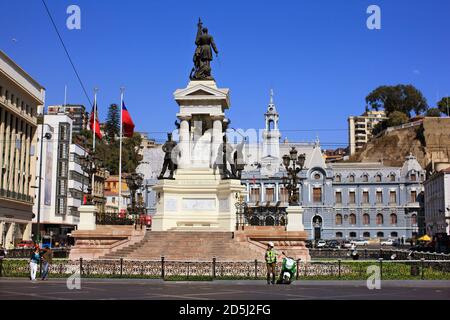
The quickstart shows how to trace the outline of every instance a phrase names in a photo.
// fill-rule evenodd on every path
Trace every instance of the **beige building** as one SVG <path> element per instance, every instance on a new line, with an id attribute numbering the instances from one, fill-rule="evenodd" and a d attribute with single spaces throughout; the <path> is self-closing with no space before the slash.
<path id="1" fill-rule="evenodd" d="M 349 145 L 350 155 L 352 155 L 359 150 L 363 148 L 365 144 L 369 141 L 372 136 L 372 131 L 375 125 L 384 120 L 387 119 L 386 115 L 384 111 L 367 111 L 360 116 L 350 116 L 348 119 L 349 141 Z"/>
<path id="2" fill-rule="evenodd" d="M 31 240 L 31 235 L 34 195 L 35 170 L 37 141 L 36 133 L 37 123 L 37 114 L 43 110 L 45 95 L 45 89 L 4 53 L 0 50 L 0 180 L 0 243 L 8 247 L 11 243 L 16 244 L 21 240 Z"/>

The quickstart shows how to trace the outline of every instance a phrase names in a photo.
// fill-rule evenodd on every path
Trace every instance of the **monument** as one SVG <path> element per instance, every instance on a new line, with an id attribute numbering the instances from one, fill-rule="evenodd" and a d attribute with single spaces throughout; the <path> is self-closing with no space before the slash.
<path id="1" fill-rule="evenodd" d="M 199 19 L 195 43 L 197 47 L 194 54 L 194 66 L 190 74 L 190 81 L 186 88 L 176 90 L 174 94 L 175 100 L 179 106 L 177 127 L 180 142 L 176 145 L 170 140 L 164 145 L 165 159 L 159 182 L 154 188 L 157 195 L 157 208 L 152 225 L 152 231 L 181 231 L 194 230 L 230 232 L 236 229 L 236 213 L 235 204 L 240 195 L 245 189 L 238 178 L 243 167 L 239 160 L 243 159 L 239 150 L 235 150 L 227 143 L 226 132 L 229 121 L 224 113 L 230 108 L 229 88 L 218 88 L 211 74 L 212 51 L 218 54 L 217 48 L 211 35 Z M 166 168 L 170 168 L 170 178 L 164 178 Z"/>

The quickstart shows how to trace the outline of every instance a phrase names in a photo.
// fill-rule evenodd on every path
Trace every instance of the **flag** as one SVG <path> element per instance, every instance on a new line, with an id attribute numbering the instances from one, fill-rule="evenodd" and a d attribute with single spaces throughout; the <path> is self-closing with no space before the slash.
<path id="1" fill-rule="evenodd" d="M 90 130 L 94 132 L 97 138 L 102 139 L 102 135 L 100 129 L 100 125 L 98 119 L 97 110 L 97 106 L 96 102 L 95 102 L 90 115 Z"/>
<path id="2" fill-rule="evenodd" d="M 123 133 L 125 137 L 132 137 L 133 135 L 135 126 L 127 109 L 124 102 L 122 102 L 122 119 Z"/>

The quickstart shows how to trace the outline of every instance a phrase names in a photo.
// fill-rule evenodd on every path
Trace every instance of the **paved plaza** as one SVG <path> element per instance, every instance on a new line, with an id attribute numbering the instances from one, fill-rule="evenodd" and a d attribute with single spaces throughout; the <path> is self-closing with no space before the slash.
<path id="1" fill-rule="evenodd" d="M 107 300 L 115 299 L 126 300 L 255 300 L 374 300 L 414 300 L 418 299 L 439 300 L 450 300 L 450 281 L 383 281 L 380 290 L 368 290 L 365 281 L 298 281 L 289 286 L 276 285 L 269 286 L 263 281 L 224 281 L 202 282 L 179 282 L 156 280 L 107 279 L 82 279 L 80 290 L 69 290 L 66 285 L 66 281 L 61 279 L 43 282 L 39 281 L 33 283 L 25 279 L 0 279 L 0 300 L 17 299 L 31 300 L 35 299 L 50 300 L 74 300 L 83 299 L 92 300 L 96 299 Z"/>

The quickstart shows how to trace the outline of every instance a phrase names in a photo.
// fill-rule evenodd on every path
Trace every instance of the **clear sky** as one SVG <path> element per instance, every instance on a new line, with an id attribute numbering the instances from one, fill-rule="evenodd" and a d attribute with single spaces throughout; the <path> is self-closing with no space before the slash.
<path id="1" fill-rule="evenodd" d="M 228 114 L 235 128 L 261 128 L 264 124 L 263 116 L 269 99 L 269 89 L 274 88 L 281 129 L 306 131 L 284 131 L 291 141 L 311 141 L 318 135 L 325 149 L 347 145 L 347 116 L 360 114 L 364 111 L 366 95 L 379 85 L 404 83 L 414 85 L 424 93 L 430 105 L 434 106 L 440 97 L 450 93 L 450 21 L 450 1 L 446 0 L 332 0 L 255 1 L 251 0 L 204 1 L 142 0 L 117 1 L 107 0 L 46 0 L 58 27 L 90 96 L 95 86 L 99 88 L 100 119 L 104 120 L 109 103 L 119 103 L 119 87 L 126 86 L 125 100 L 138 131 L 150 132 L 150 136 L 160 140 L 166 138 L 164 132 L 173 130 L 177 105 L 173 99 L 174 89 L 186 87 L 192 63 L 197 20 L 200 16 L 215 39 L 221 56 L 213 62 L 213 73 L 219 86 L 231 88 L 231 108 Z M 41 0 L 2 1 L 2 17 L 0 21 L 0 47 L 47 89 L 47 105 L 64 103 L 64 85 L 68 85 L 68 103 L 83 104 L 90 108 L 48 17 Z M 81 7 L 81 30 L 68 30 L 66 26 L 67 8 L 71 3 Z M 381 30 L 370 30 L 366 27 L 367 7 L 373 3 L 381 7 Z"/>

